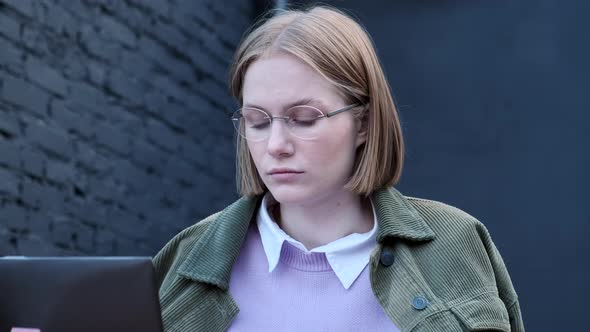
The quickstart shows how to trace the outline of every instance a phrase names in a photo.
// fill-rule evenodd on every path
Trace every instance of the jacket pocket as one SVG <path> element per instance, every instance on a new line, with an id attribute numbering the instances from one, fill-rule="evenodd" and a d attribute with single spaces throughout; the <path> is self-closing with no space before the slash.
<path id="1" fill-rule="evenodd" d="M 460 321 L 467 327 L 468 331 L 499 331 L 510 332 L 510 325 L 508 312 L 504 304 L 496 294 L 492 293 L 484 293 L 450 308 Z"/>

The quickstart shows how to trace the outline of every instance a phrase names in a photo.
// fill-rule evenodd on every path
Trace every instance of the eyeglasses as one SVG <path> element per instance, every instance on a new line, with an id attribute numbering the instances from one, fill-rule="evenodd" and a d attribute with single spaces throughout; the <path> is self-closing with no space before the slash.
<path id="1" fill-rule="evenodd" d="M 311 140 L 318 137 L 325 127 L 325 121 L 321 121 L 322 118 L 328 118 L 340 113 L 347 111 L 359 106 L 359 104 L 354 104 L 325 114 L 320 110 L 312 106 L 304 105 L 295 106 L 288 109 L 283 116 L 271 116 L 266 112 L 260 109 L 251 107 L 244 107 L 234 112 L 231 118 L 235 128 L 239 135 L 250 141 L 263 141 L 270 137 L 272 121 L 276 119 L 284 120 L 290 133 L 296 137 L 305 140 Z"/>

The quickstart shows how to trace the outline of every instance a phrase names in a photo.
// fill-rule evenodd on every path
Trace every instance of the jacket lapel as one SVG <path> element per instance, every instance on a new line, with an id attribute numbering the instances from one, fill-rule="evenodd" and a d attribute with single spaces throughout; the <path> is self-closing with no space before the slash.
<path id="1" fill-rule="evenodd" d="M 223 290 L 227 290 L 232 267 L 238 256 L 249 226 L 261 197 L 243 197 L 223 210 L 216 220 L 214 220 L 199 240 L 195 244 L 186 259 L 178 269 L 178 274 L 191 280 L 215 285 Z"/>
<path id="2" fill-rule="evenodd" d="M 201 237 L 195 244 L 184 261 L 179 267 L 177 272 L 180 277 L 176 281 L 176 285 L 160 300 L 165 303 L 168 297 L 176 302 L 167 304 L 162 313 L 166 331 L 226 331 L 239 310 L 235 302 L 228 291 L 231 270 L 238 256 L 252 218 L 259 202 L 259 197 L 243 197 L 222 211 L 217 218 L 213 220 Z"/>
<path id="3" fill-rule="evenodd" d="M 400 238 L 411 241 L 427 241 L 435 238 L 435 234 L 415 209 L 408 203 L 406 198 L 394 188 L 391 187 L 378 190 L 372 195 L 372 200 L 376 210 L 378 223 L 377 241 L 381 243 L 388 237 Z"/>

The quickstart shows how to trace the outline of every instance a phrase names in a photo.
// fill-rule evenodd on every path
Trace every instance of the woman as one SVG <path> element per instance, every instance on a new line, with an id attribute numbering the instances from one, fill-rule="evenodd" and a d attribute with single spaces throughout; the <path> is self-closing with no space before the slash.
<path id="1" fill-rule="evenodd" d="M 163 320 L 166 331 L 413 331 L 524 331 L 517 297 L 504 264 L 485 227 L 474 218 L 458 209 L 438 202 L 406 197 L 392 187 L 400 179 L 403 157 L 403 141 L 396 109 L 385 78 L 368 35 L 354 20 L 337 10 L 325 7 L 316 7 L 306 11 L 285 11 L 265 21 L 249 33 L 238 48 L 231 74 L 231 90 L 242 107 L 232 117 L 237 133 L 238 186 L 242 198 L 225 209 L 184 230 L 168 243 L 154 259 L 159 281 Z"/>

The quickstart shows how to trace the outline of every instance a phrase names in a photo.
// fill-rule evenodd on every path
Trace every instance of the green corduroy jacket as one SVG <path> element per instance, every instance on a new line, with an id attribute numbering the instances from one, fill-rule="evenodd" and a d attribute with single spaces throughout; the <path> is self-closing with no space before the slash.
<path id="1" fill-rule="evenodd" d="M 425 332 L 436 331 L 524 331 L 518 299 L 503 261 L 484 226 L 478 220 L 458 209 L 438 202 L 402 196 L 394 187 L 375 191 L 371 197 L 378 219 L 377 245 L 371 255 L 369 266 L 373 292 L 387 315 L 401 331 Z M 156 268 L 162 314 L 165 331 L 226 331 L 239 309 L 228 290 L 231 269 L 236 260 L 250 224 L 255 218 L 256 211 L 261 197 L 243 197 L 223 210 L 180 232 L 153 259 Z"/>

